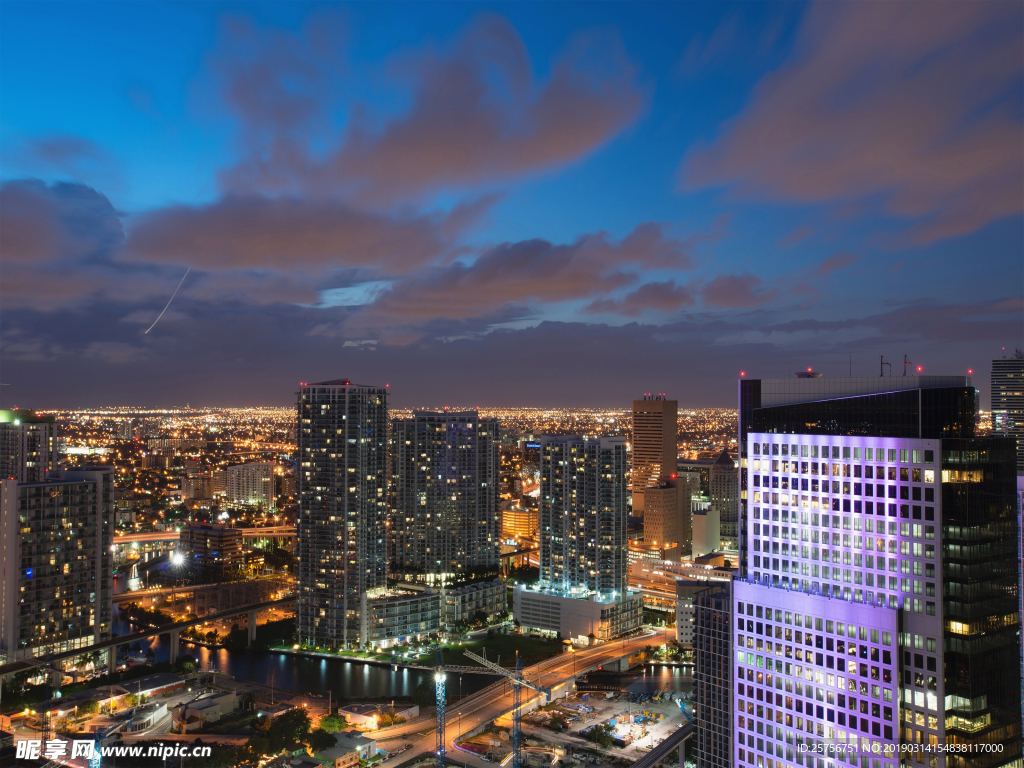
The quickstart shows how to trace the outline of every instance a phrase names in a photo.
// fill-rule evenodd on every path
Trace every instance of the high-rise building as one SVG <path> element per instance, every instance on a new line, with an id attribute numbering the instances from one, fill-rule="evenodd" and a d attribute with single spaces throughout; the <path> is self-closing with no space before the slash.
<path id="1" fill-rule="evenodd" d="M 992 429 L 994 435 L 1003 435 L 1015 439 L 1017 447 L 1016 464 L 1018 474 L 1024 474 L 1024 352 L 1017 348 L 1014 358 L 992 360 L 991 383 L 991 401 Z"/>
<path id="2" fill-rule="evenodd" d="M 38 656 L 91 647 L 110 638 L 112 595 L 113 491 L 115 470 L 111 467 L 86 467 L 54 472 L 40 482 L 22 482 L 7 478 L 0 483 L 0 663 L 24 656 Z"/>
<path id="3" fill-rule="evenodd" d="M 899 745 L 966 745 L 962 754 L 946 754 L 946 766 L 982 765 L 966 755 L 972 745 L 999 744 L 1003 752 L 990 765 L 1010 765 L 1021 759 L 1019 678 L 998 673 L 1020 663 L 1018 625 L 1005 619 L 1018 611 L 1014 594 L 1018 567 L 1013 444 L 1009 439 L 974 439 L 973 393 L 962 377 L 918 377 L 913 383 L 894 377 L 872 385 L 870 380 L 791 380 L 769 388 L 770 401 L 741 382 L 741 451 L 746 525 L 740 529 L 745 575 L 732 589 L 737 667 L 736 766 L 753 765 L 822 743 L 838 744 L 849 762 L 866 761 L 881 768 L 900 765 Z"/>
<path id="4" fill-rule="evenodd" d="M 387 434 L 387 388 L 356 385 L 341 379 L 299 386 L 297 412 L 297 553 L 298 585 L 296 630 L 300 642 L 314 646 L 350 646 L 370 641 L 368 600 L 387 586 Z"/>
<path id="5" fill-rule="evenodd" d="M 643 535 L 645 543 L 658 545 L 666 559 L 679 560 L 682 556 L 691 554 L 692 535 L 691 526 L 691 506 L 689 488 L 685 481 L 681 482 L 677 477 L 662 477 L 656 485 L 649 485 L 645 491 L 645 509 Z"/>
<path id="6" fill-rule="evenodd" d="M 1017 533 L 1013 443 L 1006 439 L 910 439 L 749 433 L 748 445 L 751 510 L 747 580 L 735 584 L 736 611 L 743 603 L 746 626 L 735 630 L 736 648 L 749 647 L 740 668 L 750 676 L 767 669 L 767 660 L 757 665 L 758 645 L 768 655 L 769 610 L 776 640 L 771 654 L 788 658 L 800 631 L 803 637 L 803 682 L 780 661 L 774 662 L 776 687 L 792 694 L 793 710 L 773 708 L 806 744 L 809 737 L 838 740 L 865 755 L 898 744 L 1001 744 L 1000 766 L 1020 759 L 1019 677 L 999 673 L 1019 664 L 1020 647 L 1016 624 L 1004 618 L 1016 613 Z M 737 721 L 737 742 L 751 764 L 770 751 L 754 746 L 751 735 L 768 716 L 749 717 L 767 697 L 767 678 L 746 697 L 747 719 Z M 962 758 L 947 756 L 947 765 L 971 765 Z"/>
<path id="7" fill-rule="evenodd" d="M 521 625 L 560 634 L 564 639 L 607 640 L 639 628 L 642 615 L 639 593 L 628 593 L 627 506 L 626 502 L 627 448 L 624 437 L 585 438 L 580 436 L 546 435 L 541 438 L 540 519 L 540 586 L 535 591 L 519 587 L 514 594 L 514 612 Z"/>
<path id="8" fill-rule="evenodd" d="M 545 435 L 541 440 L 540 536 L 540 579 L 545 584 L 568 593 L 618 595 L 625 594 L 628 574 L 626 526 L 627 520 L 626 489 L 626 440 L 618 437 L 586 438 L 577 436 Z"/>
<path id="9" fill-rule="evenodd" d="M 180 547 L 190 567 L 208 577 L 220 578 L 239 571 L 244 567 L 245 561 L 243 550 L 243 533 L 241 529 L 233 528 L 223 524 L 201 523 L 190 523 L 180 530 Z"/>
<path id="10" fill-rule="evenodd" d="M 632 469 L 631 477 L 633 514 L 642 517 L 645 507 L 645 494 L 647 486 L 657 484 L 660 478 L 670 476 L 677 473 L 677 401 L 666 399 L 664 394 L 646 396 L 641 400 L 633 400 L 633 430 L 631 443 Z"/>
<path id="11" fill-rule="evenodd" d="M 55 417 L 37 414 L 29 410 L 0 410 L 0 479 L 12 478 L 24 483 L 42 481 L 49 473 L 57 468 L 57 433 Z"/>
<path id="12" fill-rule="evenodd" d="M 464 580 L 469 574 L 482 575 L 498 571 L 499 509 L 499 454 L 500 426 L 497 420 L 480 418 L 477 411 L 464 412 L 416 412 L 413 417 L 392 421 L 393 503 L 390 532 L 391 571 L 408 579 L 443 584 Z"/>
<path id="13" fill-rule="evenodd" d="M 882 437 L 916 437 L 921 438 L 974 437 L 976 421 L 974 389 L 966 376 L 894 376 L 835 378 L 797 378 L 775 379 L 739 379 L 739 448 L 739 532 L 741 577 L 746 573 L 745 525 L 748 520 L 748 489 L 745 485 L 746 436 L 750 431 L 799 434 L 870 435 Z"/>
<path id="14" fill-rule="evenodd" d="M 710 509 L 719 512 L 720 532 L 724 549 L 737 552 L 739 544 L 739 497 L 738 488 L 739 482 L 735 462 L 725 449 L 716 458 L 710 470 L 709 487 Z"/>
<path id="15" fill-rule="evenodd" d="M 694 683 L 697 703 L 695 718 L 697 722 L 694 754 L 697 761 L 697 768 L 733 768 L 733 735 L 732 723 L 733 703 L 732 615 L 731 582 L 708 587 L 694 595 L 694 635 L 693 639 L 695 654 Z"/>
<path id="16" fill-rule="evenodd" d="M 228 466 L 225 471 L 225 483 L 226 497 L 233 502 L 261 507 L 265 511 L 276 508 L 276 499 L 273 462 L 258 462 Z"/>

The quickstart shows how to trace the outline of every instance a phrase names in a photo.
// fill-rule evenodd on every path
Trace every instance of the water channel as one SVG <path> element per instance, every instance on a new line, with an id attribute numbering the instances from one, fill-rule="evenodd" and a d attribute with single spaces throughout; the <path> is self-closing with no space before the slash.
<path id="1" fill-rule="evenodd" d="M 409 697 L 420 683 L 433 684 L 433 672 L 425 670 L 403 668 L 394 671 L 389 667 L 347 661 L 264 652 L 238 652 L 189 644 L 183 638 L 181 652 L 190 654 L 196 658 L 201 669 L 218 671 L 240 680 L 246 680 L 301 694 L 312 693 L 322 695 L 331 689 L 335 696 L 348 699 Z M 652 692 L 666 683 L 675 691 L 690 691 L 692 669 L 658 665 L 650 665 L 614 678 L 624 687 Z M 448 683 L 452 695 L 469 695 L 489 685 L 497 678 L 476 674 L 462 674 Z M 151 652 L 155 661 L 169 661 L 168 638 L 158 636 L 142 643 L 143 651 Z M 115 634 L 124 635 L 139 631 L 121 614 L 119 606 L 114 605 L 113 630 Z M 115 580 L 115 593 L 142 588 L 140 581 L 123 575 Z"/>

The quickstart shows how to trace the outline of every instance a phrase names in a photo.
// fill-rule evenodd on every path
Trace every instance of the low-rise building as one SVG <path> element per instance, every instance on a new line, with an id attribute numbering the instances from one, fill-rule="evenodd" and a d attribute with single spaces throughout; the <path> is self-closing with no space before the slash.
<path id="1" fill-rule="evenodd" d="M 366 622 L 366 637 L 368 642 L 383 647 L 421 638 L 439 631 L 441 619 L 441 593 L 430 588 L 404 588 L 408 585 L 400 585 L 396 588 L 390 589 L 381 587 L 368 592 L 365 597 L 365 610 L 360 611 Z"/>
<path id="2" fill-rule="evenodd" d="M 638 630 L 642 623 L 642 599 L 639 592 L 630 592 L 625 597 L 603 598 L 596 592 L 588 596 L 571 596 L 552 590 L 537 590 L 518 585 L 513 594 L 514 616 L 523 628 L 549 633 L 585 645 L 594 642 L 605 642 Z"/>
<path id="3" fill-rule="evenodd" d="M 507 608 L 507 586 L 499 578 L 489 582 L 482 582 L 452 589 L 442 589 L 442 615 L 441 622 L 444 627 L 451 628 L 465 621 L 472 621 L 478 617 L 483 617 L 488 624 L 501 619 L 505 615 Z"/>
<path id="4" fill-rule="evenodd" d="M 217 722 L 225 716 L 238 709 L 238 699 L 236 691 L 216 691 L 202 696 L 187 704 L 175 709 L 172 715 L 174 725 L 180 728 L 184 722 L 184 730 L 195 730 L 203 724 Z"/>
<path id="5" fill-rule="evenodd" d="M 315 755 L 316 759 L 320 761 L 321 766 L 328 768 L 354 768 L 360 764 L 360 756 L 357 751 L 343 747 L 337 746 L 319 753 Z"/>
<path id="6" fill-rule="evenodd" d="M 420 713 L 419 706 L 414 704 L 409 706 L 399 705 L 403 707 L 393 711 L 385 705 L 375 704 L 351 704 L 343 707 L 339 707 L 337 711 L 350 725 L 359 728 L 371 730 L 377 729 L 381 715 L 385 713 L 408 720 L 418 717 Z M 339 737 L 345 734 L 339 733 Z"/>
<path id="7" fill-rule="evenodd" d="M 377 741 L 355 730 L 351 730 L 334 734 L 337 739 L 337 743 L 336 748 L 350 750 L 356 753 L 363 759 L 369 759 L 378 753 Z"/>

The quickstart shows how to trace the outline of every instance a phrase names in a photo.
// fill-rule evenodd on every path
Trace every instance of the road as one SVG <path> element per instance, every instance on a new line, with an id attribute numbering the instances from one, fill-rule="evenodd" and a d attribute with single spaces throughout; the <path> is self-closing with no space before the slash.
<path id="1" fill-rule="evenodd" d="M 513 700 L 508 682 L 499 681 L 460 701 L 448 703 L 446 715 L 446 752 L 452 760 L 479 768 L 493 768 L 493 764 L 486 763 L 479 756 L 467 751 L 456 750 L 454 743 L 459 736 L 495 719 L 511 710 Z M 573 677 L 574 671 L 578 675 L 595 669 L 627 654 L 631 655 L 644 649 L 647 645 L 656 646 L 663 644 L 669 637 L 669 630 L 655 630 L 627 640 L 599 645 L 593 648 L 561 655 L 524 669 L 525 678 L 544 687 L 554 687 L 558 684 Z M 432 722 L 420 721 L 388 728 L 369 734 L 379 742 L 396 741 L 384 747 L 393 750 L 401 743 L 411 743 L 413 747 L 400 757 L 403 762 L 435 750 L 435 735 Z M 524 709 L 541 695 L 525 688 L 522 696 Z M 420 735 L 429 728 L 429 734 Z"/>

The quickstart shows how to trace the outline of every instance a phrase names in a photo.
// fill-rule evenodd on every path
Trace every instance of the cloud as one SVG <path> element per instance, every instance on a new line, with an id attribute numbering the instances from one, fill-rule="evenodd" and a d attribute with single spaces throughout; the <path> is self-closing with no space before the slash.
<path id="1" fill-rule="evenodd" d="M 628 317 L 636 317 L 647 311 L 653 311 L 669 313 L 675 312 L 685 306 L 691 306 L 695 301 L 693 289 L 689 286 L 676 284 L 674 280 L 646 283 L 628 294 L 622 300 L 604 299 L 595 300 L 583 310 L 588 314 L 605 313 L 619 314 Z"/>
<path id="2" fill-rule="evenodd" d="M 354 322 L 357 327 L 384 325 L 398 321 L 410 322 L 438 318 L 461 320 L 489 316 L 499 312 L 506 314 L 505 321 L 529 314 L 528 306 L 595 297 L 635 283 L 644 269 L 688 269 L 692 264 L 693 242 L 668 237 L 661 224 L 647 223 L 638 226 L 618 242 L 602 232 L 585 235 L 570 244 L 560 245 L 539 239 L 500 244 L 489 249 L 469 264 L 456 263 L 444 268 L 417 273 L 381 292 Z"/>
<path id="3" fill-rule="evenodd" d="M 296 37 L 280 31 L 262 33 L 247 23 L 235 21 L 212 65 L 221 74 L 225 102 L 240 119 L 249 157 L 221 175 L 221 186 L 231 192 L 259 190 L 272 193 L 342 194 L 377 204 L 433 196 L 443 190 L 462 190 L 491 185 L 556 168 L 582 158 L 607 143 L 638 118 L 646 99 L 619 37 L 609 30 L 578 34 L 553 65 L 549 78 L 537 80 L 525 45 L 515 28 L 501 16 L 478 16 L 447 51 L 426 48 L 395 57 L 388 68 L 395 91 L 388 110 L 378 114 L 367 104 L 338 101 L 352 90 L 335 55 L 326 54 L 338 47 L 322 33 L 320 47 L 303 44 L 312 32 Z M 330 120 L 336 111 L 347 113 L 347 125 L 339 140 Z M 314 155 L 308 149 L 312 136 L 329 148 Z M 396 114 L 393 103 L 407 103 L 408 108 Z"/>
<path id="4" fill-rule="evenodd" d="M 96 143 L 83 137 L 70 134 L 58 134 L 25 141 L 24 152 L 31 158 L 40 163 L 61 171 L 74 175 L 80 174 L 83 164 L 94 163 L 110 164 L 114 162 L 113 157 Z"/>
<path id="5" fill-rule="evenodd" d="M 712 306 L 724 308 L 748 308 L 760 306 L 773 299 L 779 292 L 775 289 L 764 289 L 761 279 L 752 274 L 720 276 L 712 280 L 705 285 L 702 292 L 702 297 L 705 303 Z"/>
<path id="6" fill-rule="evenodd" d="M 0 258 L 5 262 L 37 263 L 62 261 L 68 263 L 80 260 L 104 258 L 120 245 L 124 238 L 121 221 L 110 202 L 104 195 L 85 185 L 61 182 L 49 185 L 39 180 L 25 179 L 0 183 Z"/>
<path id="7" fill-rule="evenodd" d="M 778 245 L 781 247 L 792 247 L 804 241 L 814 233 L 814 229 L 810 225 L 804 224 L 796 227 L 780 239 Z"/>
<path id="8" fill-rule="evenodd" d="M 401 273 L 436 259 L 447 251 L 452 217 L 466 217 L 462 208 L 447 216 L 410 215 L 406 216 L 371 213 L 331 200 L 230 196 L 205 206 L 177 205 L 142 214 L 133 221 L 126 250 L 127 258 L 154 263 L 188 265 L 207 270 L 262 269 L 322 271 L 345 266 L 371 266 L 390 273 Z"/>
<path id="9" fill-rule="evenodd" d="M 907 240 L 918 245 L 972 232 L 998 219 L 1021 213 L 1024 157 L 1020 140 L 1021 81 L 1024 64 L 1020 4 L 952 2 L 939 4 L 896 2 L 892 3 L 818 3 L 808 6 L 791 61 L 759 82 L 746 109 L 708 146 L 694 148 L 685 160 L 680 172 L 683 187 L 731 186 L 738 196 L 784 203 L 839 203 L 878 198 L 886 215 L 913 221 Z"/>
<path id="10" fill-rule="evenodd" d="M 115 364 L 136 363 L 149 357 L 149 352 L 145 349 L 121 342 L 104 341 L 90 343 L 82 352 L 82 357 L 95 359 L 105 362 Z"/>
<path id="11" fill-rule="evenodd" d="M 857 261 L 858 256 L 854 254 L 846 252 L 839 252 L 827 258 L 819 265 L 815 271 L 816 276 L 824 276 L 832 272 L 845 269 L 851 266 Z"/>

